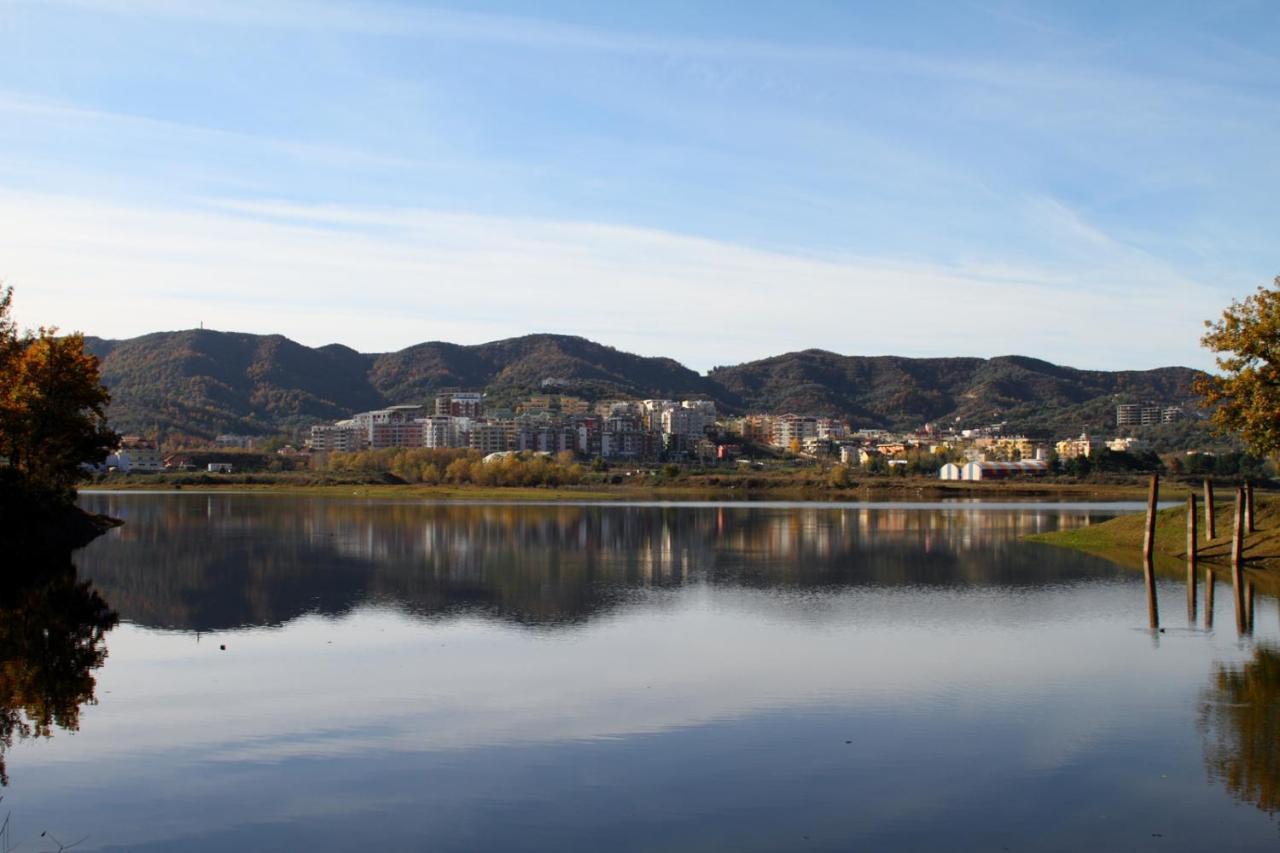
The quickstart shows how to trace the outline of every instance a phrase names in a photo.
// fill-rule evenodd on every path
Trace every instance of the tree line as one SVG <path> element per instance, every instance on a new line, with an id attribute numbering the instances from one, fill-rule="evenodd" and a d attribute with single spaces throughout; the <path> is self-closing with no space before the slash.
<path id="1" fill-rule="evenodd" d="M 363 473 L 370 474 L 388 472 L 407 483 L 434 485 L 517 486 L 527 487 L 576 485 L 582 482 L 585 471 L 570 451 L 552 457 L 539 454 L 514 454 L 486 462 L 478 451 L 459 449 L 389 448 L 348 453 L 329 453 L 320 466 L 323 470 L 335 473 Z"/>

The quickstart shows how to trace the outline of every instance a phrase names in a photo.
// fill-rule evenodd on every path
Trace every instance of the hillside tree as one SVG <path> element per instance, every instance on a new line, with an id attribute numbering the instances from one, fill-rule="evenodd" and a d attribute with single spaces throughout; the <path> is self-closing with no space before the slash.
<path id="1" fill-rule="evenodd" d="M 1211 409 L 1211 419 L 1218 432 L 1237 434 L 1252 453 L 1261 456 L 1270 456 L 1280 452 L 1280 277 L 1276 277 L 1271 288 L 1259 287 L 1254 294 L 1240 301 L 1233 301 L 1218 321 L 1206 321 L 1207 331 L 1201 339 L 1202 345 L 1214 352 L 1220 373 L 1197 380 L 1196 389 L 1203 397 L 1202 405 Z"/>
<path id="2" fill-rule="evenodd" d="M 85 352 L 83 335 L 58 336 L 55 329 L 43 328 L 20 335 L 11 317 L 12 289 L 0 291 L 0 456 L 25 487 L 69 499 L 83 463 L 101 463 L 119 438 L 107 425 L 106 410 L 110 397 L 100 380 L 97 358 Z"/>

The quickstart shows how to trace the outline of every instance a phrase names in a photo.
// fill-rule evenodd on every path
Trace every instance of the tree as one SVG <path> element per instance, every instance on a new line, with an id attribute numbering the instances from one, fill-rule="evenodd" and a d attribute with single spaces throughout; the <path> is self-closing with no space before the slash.
<path id="1" fill-rule="evenodd" d="M 0 297 L 0 454 L 26 487 L 69 499 L 83 463 L 101 463 L 119 439 L 107 426 L 106 408 L 110 398 L 99 377 L 98 359 L 85 353 L 82 335 L 58 336 L 53 328 L 19 335 L 9 313 L 13 291 L 6 289 Z"/>
<path id="2" fill-rule="evenodd" d="M 1256 293 L 1241 301 L 1233 301 L 1217 322 L 1206 321 L 1207 331 L 1201 340 L 1202 345 L 1216 353 L 1216 363 L 1222 374 L 1197 380 L 1196 389 L 1203 397 L 1202 405 L 1212 409 L 1211 419 L 1218 432 L 1238 434 L 1250 451 L 1263 457 L 1280 451 L 1280 277 L 1276 277 L 1271 289 L 1259 287 Z"/>

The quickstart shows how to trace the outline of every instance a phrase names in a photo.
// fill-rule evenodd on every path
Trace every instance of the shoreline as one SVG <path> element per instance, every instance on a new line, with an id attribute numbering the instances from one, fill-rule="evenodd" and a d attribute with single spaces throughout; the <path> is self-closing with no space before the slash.
<path id="1" fill-rule="evenodd" d="M 685 483 L 630 485 L 598 484 L 549 487 L 502 487 L 376 483 L 300 483 L 255 481 L 238 478 L 223 482 L 175 483 L 162 480 L 81 485 L 80 494 L 112 492 L 224 492 L 320 496 L 329 495 L 447 500 L 556 501 L 656 501 L 672 502 L 723 501 L 860 502 L 878 500 L 923 500 L 962 499 L 1034 500 L 1055 499 L 1081 502 L 1144 501 L 1147 489 L 1143 483 L 1011 482 L 969 483 L 928 479 L 867 483 L 842 488 L 804 484 Z M 1186 496 L 1187 489 L 1170 489 L 1170 499 Z"/>
<path id="2" fill-rule="evenodd" d="M 1142 543 L 1145 530 L 1145 513 L 1139 512 L 1120 516 L 1096 525 L 1025 536 L 1023 540 L 1073 549 L 1107 559 L 1138 571 L 1143 569 Z M 1255 532 L 1245 535 L 1243 568 L 1246 574 L 1270 592 L 1280 592 L 1280 498 L 1258 496 L 1255 508 Z M 1155 539 L 1152 561 L 1158 576 L 1186 577 L 1188 562 L 1186 539 L 1186 510 L 1184 504 L 1159 510 L 1156 515 Z M 1231 577 L 1230 548 L 1234 501 L 1214 499 L 1217 536 L 1212 540 L 1205 539 L 1202 503 L 1197 507 L 1198 537 L 1195 549 L 1197 570 L 1210 569 Z"/>

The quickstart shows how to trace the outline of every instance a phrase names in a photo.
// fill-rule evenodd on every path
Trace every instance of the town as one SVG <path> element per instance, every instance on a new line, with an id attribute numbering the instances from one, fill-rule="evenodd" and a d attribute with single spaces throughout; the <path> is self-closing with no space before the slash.
<path id="1" fill-rule="evenodd" d="M 1048 474 L 1053 467 L 1095 457 L 1101 450 L 1132 456 L 1151 452 L 1147 441 L 1134 434 L 1142 427 L 1175 422 L 1185 417 L 1181 406 L 1121 403 L 1115 409 L 1116 434 L 1109 438 L 1079 434 L 1051 442 L 1005 432 L 1005 423 L 969 428 L 928 424 L 907 433 L 855 427 L 843 419 L 795 414 L 721 415 L 713 401 L 656 399 L 591 401 L 567 394 L 530 395 L 508 406 L 489 406 L 482 391 L 459 391 L 438 395 L 431 405 L 395 405 L 308 428 L 299 447 L 289 443 L 272 451 L 292 467 L 320 467 L 333 455 L 402 448 L 471 451 L 485 461 L 530 454 L 614 463 L 711 464 L 747 465 L 777 458 L 845 466 L 876 474 L 907 474 L 951 480 L 979 480 Z M 233 473 L 235 455 L 219 456 L 187 450 L 163 453 L 154 441 L 127 435 L 100 470 L 126 473 L 200 469 L 212 473 Z M 245 435 L 219 435 L 213 445 L 221 451 L 249 451 L 261 447 L 263 438 Z"/>

